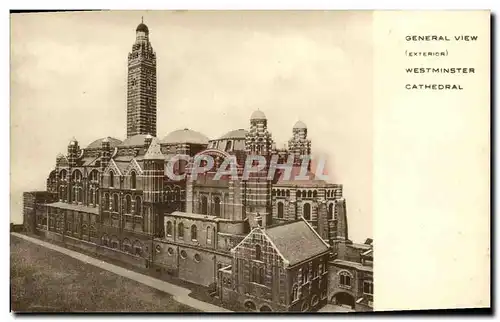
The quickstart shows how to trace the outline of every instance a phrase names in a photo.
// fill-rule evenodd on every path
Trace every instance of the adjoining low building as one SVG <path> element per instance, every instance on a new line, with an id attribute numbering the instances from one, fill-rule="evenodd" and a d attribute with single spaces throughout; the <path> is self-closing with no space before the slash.
<path id="1" fill-rule="evenodd" d="M 220 295 L 223 301 L 243 303 L 248 310 L 255 311 L 315 311 L 322 307 L 327 301 L 327 293 L 328 273 L 327 268 L 330 251 L 330 247 L 304 219 L 266 228 L 256 227 L 235 247 L 231 251 L 233 255 L 232 265 L 219 270 L 220 277 L 219 282 Z"/>
<path id="2" fill-rule="evenodd" d="M 339 253 L 335 259 L 329 261 L 329 287 L 328 296 L 331 303 L 348 307 L 358 311 L 373 311 L 373 248 L 370 238 L 365 244 L 345 243 L 340 244 L 340 248 Z"/>

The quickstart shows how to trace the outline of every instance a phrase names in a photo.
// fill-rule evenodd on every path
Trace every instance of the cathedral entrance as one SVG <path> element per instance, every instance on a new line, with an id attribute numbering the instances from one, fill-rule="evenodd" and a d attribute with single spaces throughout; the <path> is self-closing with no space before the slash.
<path id="1" fill-rule="evenodd" d="M 350 308 L 354 309 L 355 305 L 355 300 L 353 296 L 348 293 L 344 292 L 339 292 L 334 295 L 332 299 L 333 304 L 350 307 Z"/>
<path id="2" fill-rule="evenodd" d="M 260 309 L 261 312 L 272 312 L 272 310 L 269 306 L 265 305 L 263 305 Z"/>
<path id="3" fill-rule="evenodd" d="M 256 306 L 254 302 L 249 300 L 244 303 L 245 308 L 249 311 L 254 311 L 256 310 Z"/>

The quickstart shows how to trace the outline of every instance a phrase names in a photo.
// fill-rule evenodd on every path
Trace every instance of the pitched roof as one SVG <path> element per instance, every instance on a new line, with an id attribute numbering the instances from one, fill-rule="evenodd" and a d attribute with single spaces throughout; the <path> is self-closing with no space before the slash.
<path id="1" fill-rule="evenodd" d="M 161 151 L 161 148 L 159 143 L 157 139 L 153 138 L 148 149 L 143 158 L 145 160 L 164 160 L 165 158 Z"/>
<path id="2" fill-rule="evenodd" d="M 344 260 L 336 259 L 330 262 L 330 263 L 336 266 L 353 268 L 362 271 L 369 272 L 373 272 L 373 267 L 371 266 L 367 266 L 357 262 L 348 261 Z"/>
<path id="3" fill-rule="evenodd" d="M 329 246 L 323 241 L 305 221 L 300 220 L 292 223 L 271 227 L 265 230 L 264 232 L 273 243 L 284 258 L 288 261 L 291 266 L 323 253 L 329 250 Z"/>
<path id="4" fill-rule="evenodd" d="M 55 208 L 70 210 L 78 211 L 88 213 L 99 214 L 99 209 L 94 207 L 90 207 L 82 205 L 71 204 L 62 202 L 53 202 L 55 203 L 50 203 L 46 204 L 47 206 Z"/>
<path id="5" fill-rule="evenodd" d="M 121 174 L 124 174 L 125 170 L 128 168 L 129 162 L 125 162 L 115 161 L 116 166 L 117 166 L 120 171 Z"/>
<path id="6" fill-rule="evenodd" d="M 95 161 L 96 161 L 101 158 L 99 156 L 95 157 L 86 157 L 81 160 L 83 161 L 82 166 L 91 166 L 95 165 Z"/>

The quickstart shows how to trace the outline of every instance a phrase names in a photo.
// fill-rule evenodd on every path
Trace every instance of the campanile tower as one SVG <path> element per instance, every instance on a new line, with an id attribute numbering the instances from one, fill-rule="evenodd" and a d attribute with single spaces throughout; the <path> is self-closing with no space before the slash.
<path id="1" fill-rule="evenodd" d="M 128 74 L 127 97 L 127 138 L 139 134 L 150 134 L 156 137 L 157 111 L 157 82 L 156 56 L 149 40 L 149 29 L 142 21 L 136 29 L 136 40 L 132 47 L 132 51 L 128 54 Z"/>

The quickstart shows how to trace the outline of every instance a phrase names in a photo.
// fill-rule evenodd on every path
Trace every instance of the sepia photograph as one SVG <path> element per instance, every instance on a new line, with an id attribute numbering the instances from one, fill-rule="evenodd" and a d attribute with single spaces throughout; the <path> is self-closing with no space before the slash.
<path id="1" fill-rule="evenodd" d="M 77 12 L 11 13 L 11 166 L 10 307 L 12 312 L 348 312 L 373 311 L 374 295 L 372 209 L 372 11 L 91 11 Z"/>

